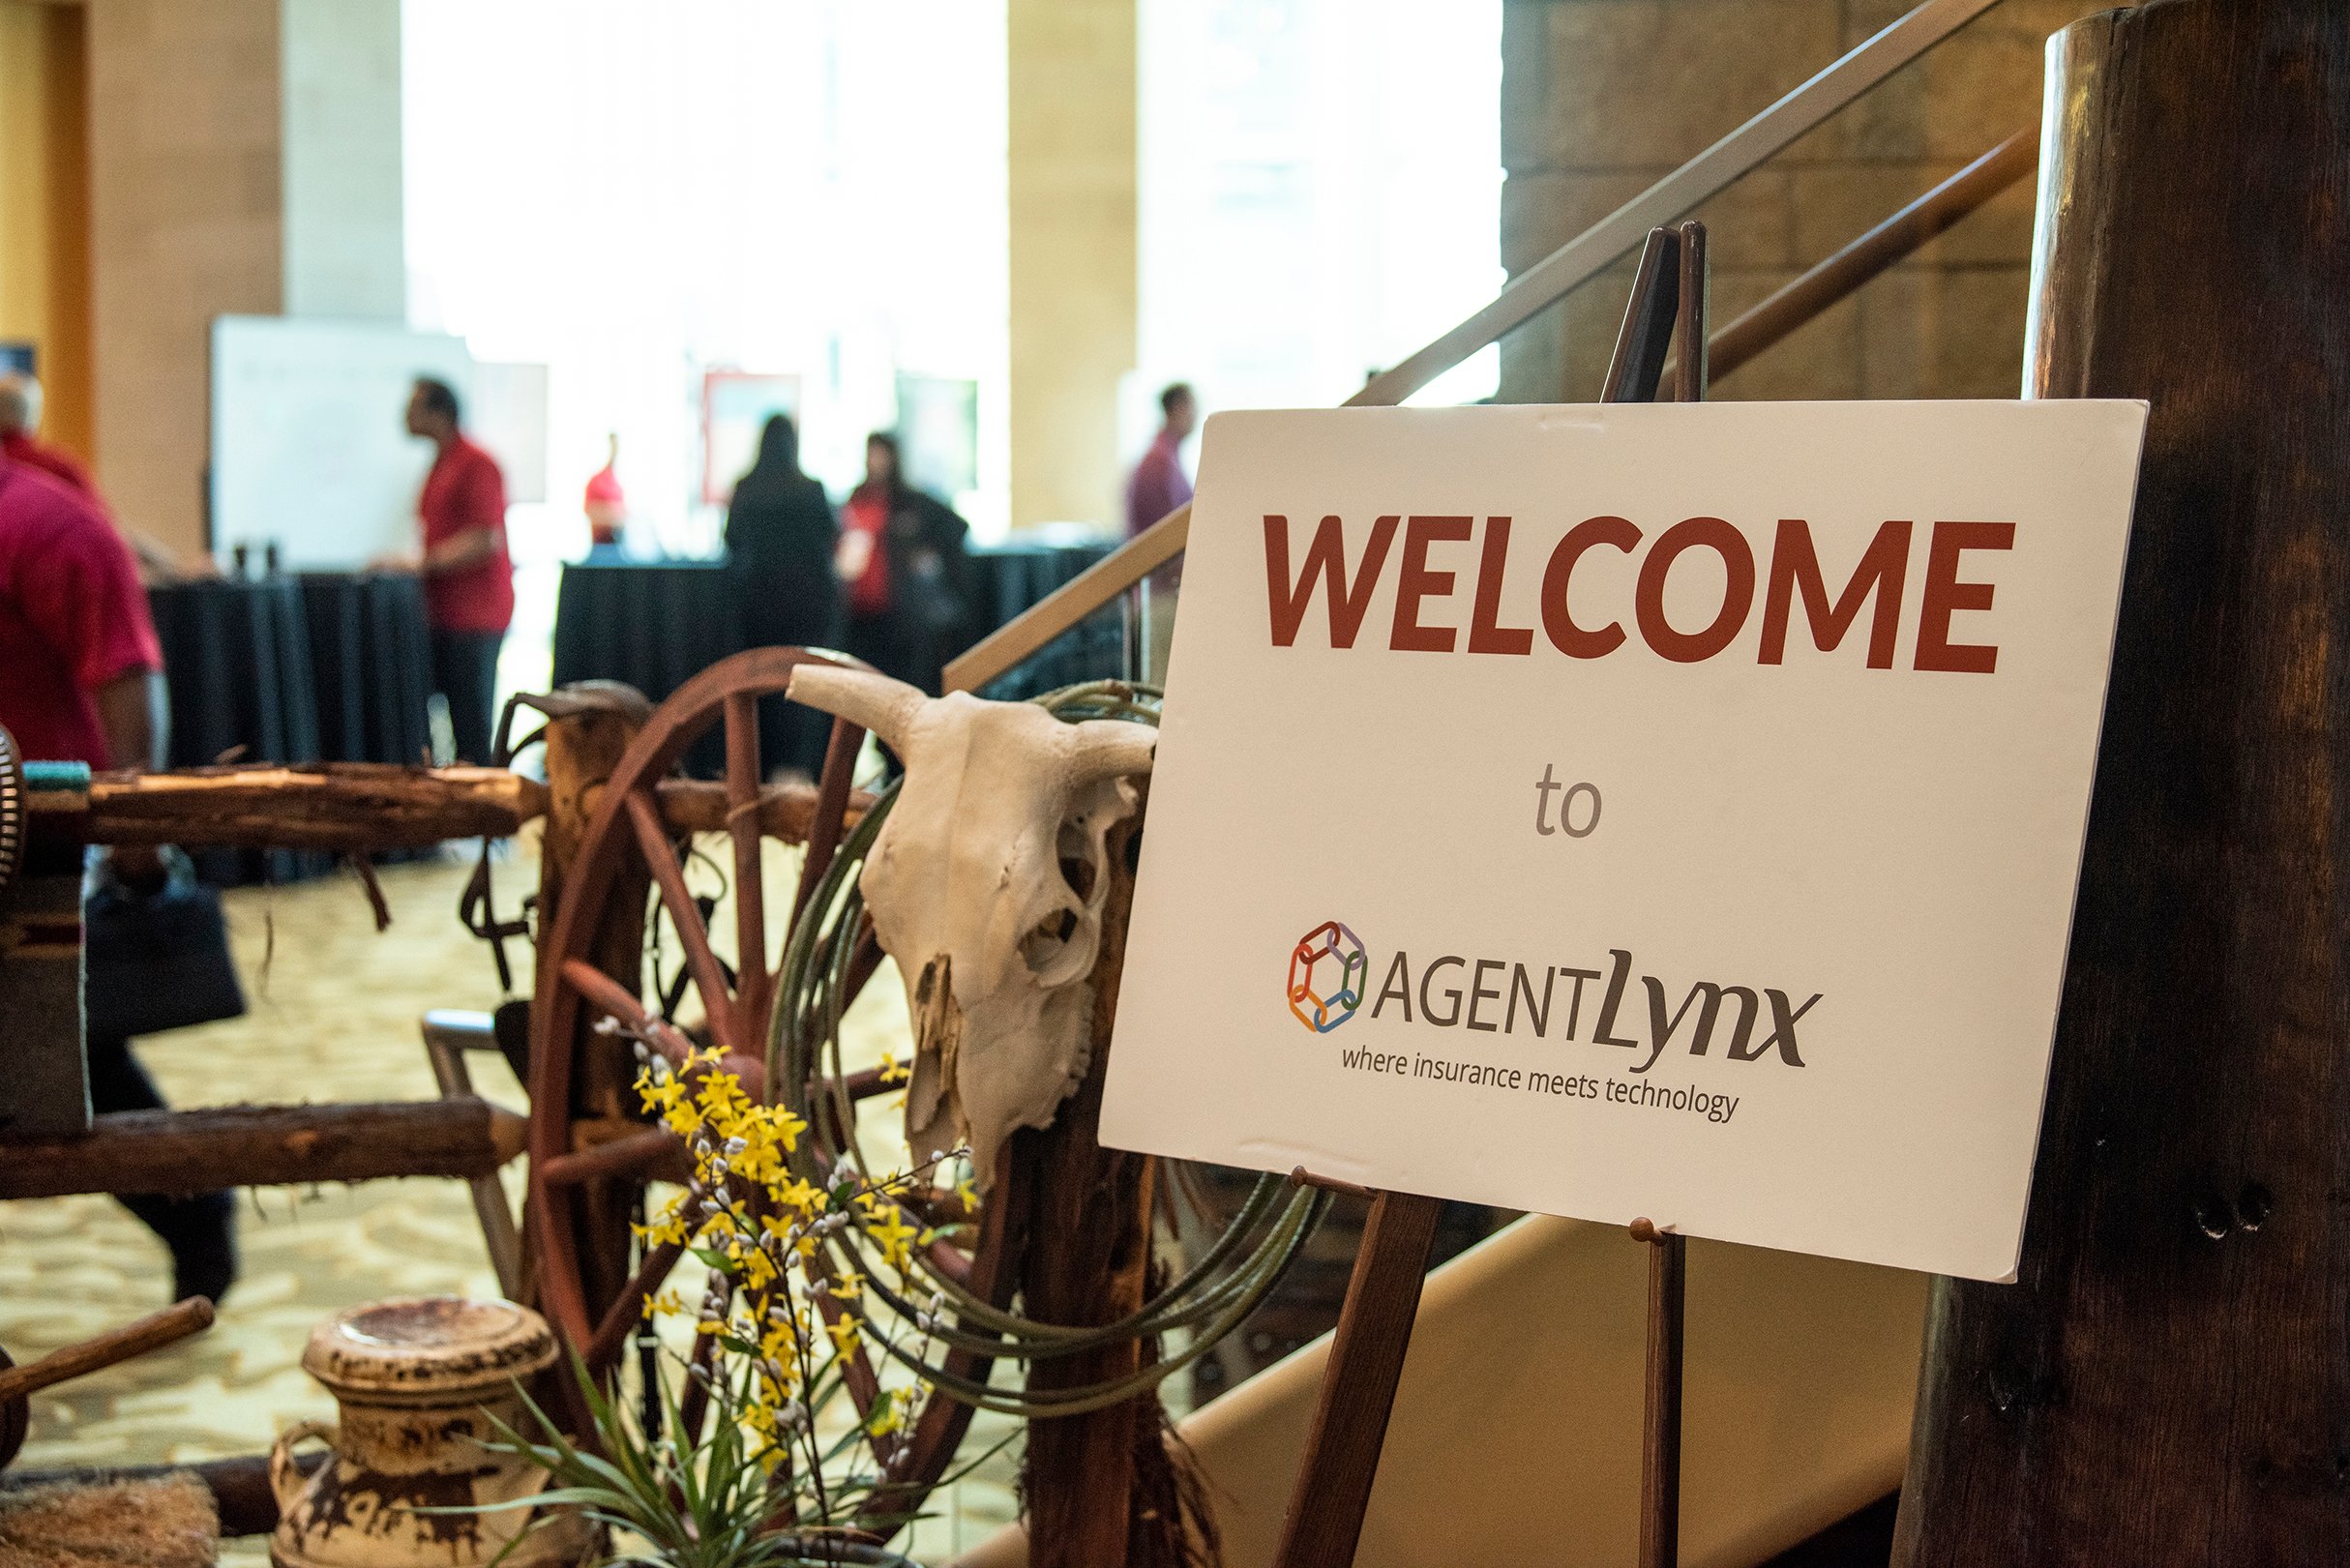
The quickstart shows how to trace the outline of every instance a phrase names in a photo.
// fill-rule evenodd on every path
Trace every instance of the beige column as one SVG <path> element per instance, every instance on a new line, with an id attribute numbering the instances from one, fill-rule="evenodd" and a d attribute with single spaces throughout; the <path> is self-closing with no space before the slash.
<path id="1" fill-rule="evenodd" d="M 92 0 L 89 8 L 94 313 L 100 477 L 123 521 L 184 552 L 202 549 L 209 322 L 221 312 L 275 313 L 283 301 L 282 125 L 279 72 L 280 0 Z"/>
<path id="2" fill-rule="evenodd" d="M 79 5 L 34 0 L 0 0 L 0 339 L 32 342 L 45 388 L 44 434 L 91 461 L 95 458 L 90 358 L 89 230 L 83 11 Z"/>
<path id="3" fill-rule="evenodd" d="M 1136 0 L 1008 0 L 1008 119 L 1010 443 L 1011 512 L 1014 527 L 1062 519 L 1115 524 L 1123 518 L 1116 422 L 1118 383 L 1136 363 Z"/>

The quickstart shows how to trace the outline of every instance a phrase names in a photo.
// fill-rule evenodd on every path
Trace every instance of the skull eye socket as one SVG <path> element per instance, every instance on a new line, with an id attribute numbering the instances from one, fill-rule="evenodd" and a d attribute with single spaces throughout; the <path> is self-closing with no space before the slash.
<path id="1" fill-rule="evenodd" d="M 1078 927 L 1077 913 L 1073 908 L 1063 907 L 1056 910 L 1029 931 L 1021 943 L 1022 954 L 1032 972 L 1042 974 L 1066 955 L 1069 943 Z"/>
<path id="2" fill-rule="evenodd" d="M 1081 819 L 1064 820 L 1058 829 L 1056 866 L 1063 897 L 1021 940 L 1021 954 L 1033 974 L 1053 985 L 1072 977 L 1056 973 L 1083 955 L 1073 952 L 1071 945 L 1081 927 L 1081 914 L 1100 876 L 1089 855 L 1091 844 Z"/>

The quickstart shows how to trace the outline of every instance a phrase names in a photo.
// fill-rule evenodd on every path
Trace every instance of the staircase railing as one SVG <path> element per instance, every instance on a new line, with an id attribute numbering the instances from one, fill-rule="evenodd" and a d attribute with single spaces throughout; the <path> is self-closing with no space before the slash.
<path id="1" fill-rule="evenodd" d="M 1485 306 L 1364 386 L 1344 406 L 1392 406 L 1583 285 L 1642 243 L 1651 228 L 1684 216 L 1996 5 L 1999 0 L 1926 0 L 1514 279 Z M 2027 133 L 2008 141 L 1724 329 L 1741 364 L 2016 180 L 2029 168 L 2037 136 Z M 1186 504 L 950 663 L 943 673 L 946 690 L 973 690 L 1005 673 L 1183 552 L 1191 512 Z M 1715 374 L 1727 373 L 1721 346 L 1712 346 Z"/>

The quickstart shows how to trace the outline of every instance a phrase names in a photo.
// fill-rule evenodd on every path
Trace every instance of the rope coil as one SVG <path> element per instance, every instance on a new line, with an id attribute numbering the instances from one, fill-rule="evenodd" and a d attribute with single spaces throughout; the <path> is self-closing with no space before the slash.
<path id="1" fill-rule="evenodd" d="M 912 1252 L 914 1266 L 935 1295 L 952 1306 L 955 1322 L 938 1322 L 928 1337 L 945 1348 L 988 1358 L 1031 1361 L 1075 1354 L 1126 1341 L 1195 1331 L 1181 1350 L 1121 1378 L 1070 1388 L 1016 1392 L 960 1376 L 883 1337 L 876 1340 L 896 1362 L 948 1397 L 978 1408 L 1033 1419 L 1088 1412 L 1134 1398 L 1206 1353 L 1257 1308 L 1296 1257 L 1331 1201 L 1327 1193 L 1264 1174 L 1212 1244 L 1139 1310 L 1115 1323 L 1087 1326 L 1048 1323 L 997 1307 L 944 1270 L 922 1249 Z M 894 781 L 844 841 L 787 945 L 770 1029 L 767 1075 L 772 1093 L 810 1129 L 790 1158 L 795 1176 L 824 1185 L 845 1159 L 872 1170 L 857 1143 L 855 1106 L 847 1092 L 839 1031 L 866 922 L 857 877 L 898 796 Z M 1160 693 L 1122 682 L 1097 682 L 1061 689 L 1034 700 L 1065 721 L 1116 719 L 1158 725 Z M 855 1268 L 872 1293 L 907 1320 L 924 1311 L 881 1283 L 867 1215 L 823 1241 L 832 1268 Z"/>

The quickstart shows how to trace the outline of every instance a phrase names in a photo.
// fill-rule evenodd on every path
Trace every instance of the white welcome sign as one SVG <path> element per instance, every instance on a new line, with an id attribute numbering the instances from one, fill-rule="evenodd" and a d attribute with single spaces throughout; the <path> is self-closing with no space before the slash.
<path id="1" fill-rule="evenodd" d="M 1101 1127 L 1105 1144 L 1621 1224 L 1642 1214 L 1687 1233 L 1978 1278 L 2011 1278 L 2018 1254 L 2068 933 L 2146 411 L 2136 401 L 1640 405 L 1232 413 L 1208 421 Z"/>

